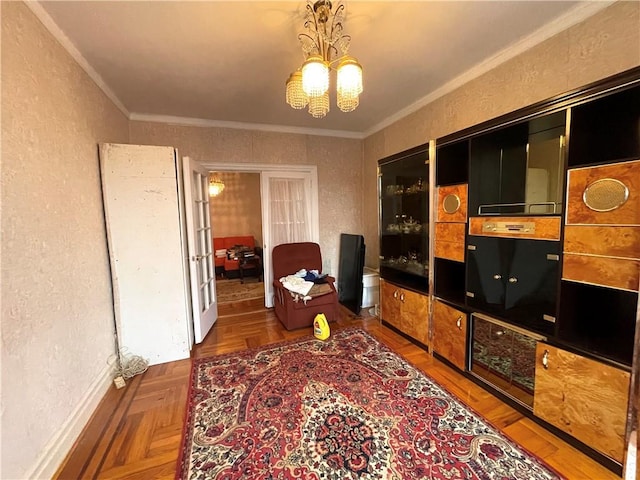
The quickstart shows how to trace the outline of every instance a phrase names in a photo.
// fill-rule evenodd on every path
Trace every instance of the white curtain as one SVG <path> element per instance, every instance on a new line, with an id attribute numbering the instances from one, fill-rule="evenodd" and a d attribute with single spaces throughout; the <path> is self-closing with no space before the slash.
<path id="1" fill-rule="evenodd" d="M 271 241 L 273 246 L 285 243 L 311 241 L 311 230 L 309 222 L 309 207 L 305 190 L 305 180 L 301 178 L 271 178 L 269 183 L 270 197 Z"/>

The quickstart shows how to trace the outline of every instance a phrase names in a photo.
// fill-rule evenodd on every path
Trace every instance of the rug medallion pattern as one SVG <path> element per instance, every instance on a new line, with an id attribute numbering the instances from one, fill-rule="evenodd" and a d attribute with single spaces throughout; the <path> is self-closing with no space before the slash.
<path id="1" fill-rule="evenodd" d="M 194 361 L 185 433 L 178 468 L 177 479 L 360 479 L 557 479 L 557 474 L 502 435 L 424 374 L 361 329 L 346 329 L 338 332 L 325 342 L 311 338 L 238 353 Z"/>

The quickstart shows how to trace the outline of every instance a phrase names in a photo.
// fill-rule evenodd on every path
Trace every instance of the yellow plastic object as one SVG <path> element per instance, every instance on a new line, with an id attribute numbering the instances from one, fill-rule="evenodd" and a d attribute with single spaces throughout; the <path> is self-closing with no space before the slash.
<path id="1" fill-rule="evenodd" d="M 323 313 L 315 315 L 314 322 L 314 333 L 315 337 L 321 340 L 326 340 L 330 335 L 330 330 L 327 319 Z"/>

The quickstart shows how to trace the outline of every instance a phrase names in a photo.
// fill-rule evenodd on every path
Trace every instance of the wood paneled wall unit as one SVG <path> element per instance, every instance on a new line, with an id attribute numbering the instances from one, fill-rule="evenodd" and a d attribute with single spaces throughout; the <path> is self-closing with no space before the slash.
<path id="1" fill-rule="evenodd" d="M 456 185 L 439 186 L 437 190 L 437 210 L 435 227 L 434 250 L 435 257 L 447 259 L 459 262 L 464 262 L 465 254 L 465 240 L 467 220 L 467 193 L 468 187 L 465 183 Z"/>
<path id="2" fill-rule="evenodd" d="M 640 283 L 640 160 L 605 165 L 573 169 L 568 172 L 567 214 L 564 241 L 563 279 L 615 288 L 637 291 Z"/>
<path id="3" fill-rule="evenodd" d="M 521 406 L 531 409 L 531 415 L 619 474 L 625 455 L 625 433 L 632 357 L 640 358 L 634 343 L 640 276 L 640 66 L 626 72 L 436 140 L 436 182 L 433 255 L 432 347 L 435 353 Z M 500 371 L 483 377 L 472 368 L 476 361 L 476 345 L 481 337 L 479 317 L 527 333 L 536 347 L 518 354 L 519 365 L 533 375 L 532 402 L 524 402 L 504 387 Z M 537 309 L 544 313 L 545 332 L 531 319 L 539 317 Z M 454 208 L 443 208 L 447 199 Z"/>

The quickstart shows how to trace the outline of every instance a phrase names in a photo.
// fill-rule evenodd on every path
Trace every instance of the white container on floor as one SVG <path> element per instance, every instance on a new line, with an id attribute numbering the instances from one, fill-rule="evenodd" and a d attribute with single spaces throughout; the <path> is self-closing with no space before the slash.
<path id="1" fill-rule="evenodd" d="M 368 267 L 363 267 L 363 285 L 362 308 L 367 308 L 372 307 L 379 303 L 379 273 L 378 271 Z"/>

